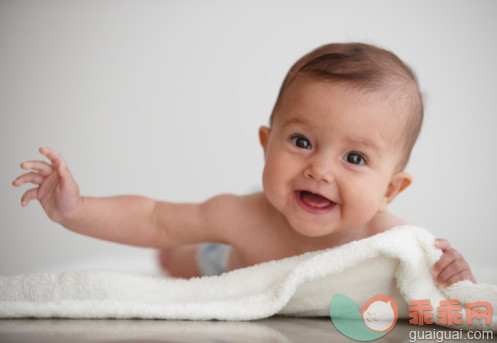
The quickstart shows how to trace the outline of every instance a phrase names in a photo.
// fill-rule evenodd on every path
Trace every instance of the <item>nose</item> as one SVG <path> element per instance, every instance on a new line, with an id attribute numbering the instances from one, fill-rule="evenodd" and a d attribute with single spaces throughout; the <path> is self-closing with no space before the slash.
<path id="1" fill-rule="evenodd" d="M 307 178 L 314 179 L 316 182 L 323 181 L 327 183 L 332 183 L 334 180 L 334 175 L 332 165 L 328 160 L 328 162 L 324 159 L 320 159 L 316 158 L 311 161 L 304 171 L 304 176 Z"/>

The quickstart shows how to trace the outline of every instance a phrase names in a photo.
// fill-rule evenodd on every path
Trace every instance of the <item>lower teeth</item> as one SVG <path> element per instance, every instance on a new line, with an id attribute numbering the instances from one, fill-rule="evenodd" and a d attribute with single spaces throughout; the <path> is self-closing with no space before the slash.
<path id="1" fill-rule="evenodd" d="M 317 194 L 311 193 L 312 192 L 302 191 L 300 195 L 301 199 L 304 203 L 310 207 L 317 209 L 323 209 L 328 207 L 332 205 L 334 203 L 333 202 Z"/>

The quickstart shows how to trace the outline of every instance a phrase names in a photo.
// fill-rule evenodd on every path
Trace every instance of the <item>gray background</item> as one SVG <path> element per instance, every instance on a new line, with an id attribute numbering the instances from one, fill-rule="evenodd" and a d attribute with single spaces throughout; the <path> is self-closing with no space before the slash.
<path id="1" fill-rule="evenodd" d="M 155 254 L 151 249 L 135 248 L 85 237 L 68 231 L 48 219 L 36 201 L 21 209 L 20 196 L 30 187 L 14 188 L 10 182 L 21 173 L 20 162 L 43 157 L 36 150 L 41 146 L 53 147 L 64 156 L 84 195 L 99 196 L 138 194 L 169 201 L 201 201 L 222 192 L 241 194 L 260 189 L 263 158 L 258 142 L 257 127 L 266 124 L 282 80 L 290 65 L 308 51 L 324 43 L 343 41 L 366 41 L 394 51 L 416 70 L 425 98 L 426 122 L 407 170 L 414 175 L 414 183 L 391 207 L 392 211 L 411 223 L 426 227 L 438 237 L 446 238 L 462 253 L 483 279 L 490 274 L 496 275 L 497 201 L 497 152 L 495 95 L 497 88 L 497 42 L 497 1 L 404 1 L 0 1 L 0 43 L 1 183 L 0 275 L 48 270 L 53 266 L 91 259 L 104 260 L 108 257 L 134 259 Z"/>

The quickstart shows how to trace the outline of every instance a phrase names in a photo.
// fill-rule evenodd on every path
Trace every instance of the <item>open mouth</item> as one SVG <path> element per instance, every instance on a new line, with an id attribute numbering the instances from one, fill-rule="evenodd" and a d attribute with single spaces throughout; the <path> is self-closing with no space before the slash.
<path id="1" fill-rule="evenodd" d="M 325 213 L 330 211 L 334 207 L 336 203 L 318 194 L 303 190 L 299 190 L 301 191 L 296 191 L 296 196 L 299 204 L 306 210 L 313 213 Z"/>

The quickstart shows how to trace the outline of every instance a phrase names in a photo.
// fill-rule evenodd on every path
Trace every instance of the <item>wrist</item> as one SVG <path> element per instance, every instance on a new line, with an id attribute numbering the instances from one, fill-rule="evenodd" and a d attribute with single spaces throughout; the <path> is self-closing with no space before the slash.
<path id="1" fill-rule="evenodd" d="M 80 196 L 76 204 L 70 212 L 63 215 L 60 219 L 55 222 L 57 222 L 68 229 L 75 227 L 82 217 L 84 212 L 84 198 Z"/>

